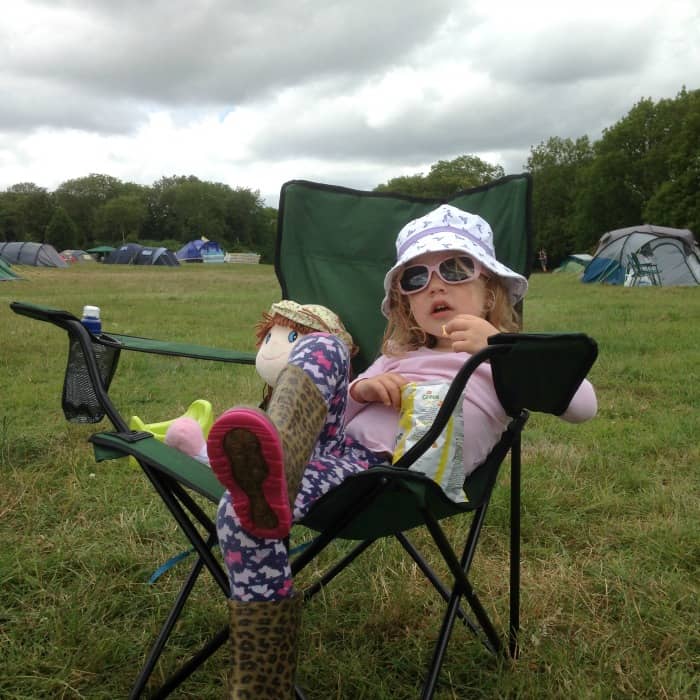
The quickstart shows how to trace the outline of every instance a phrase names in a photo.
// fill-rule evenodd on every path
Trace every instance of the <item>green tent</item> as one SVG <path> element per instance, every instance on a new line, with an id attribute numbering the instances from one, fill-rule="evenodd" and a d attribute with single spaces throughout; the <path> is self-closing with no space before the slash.
<path id="1" fill-rule="evenodd" d="M 100 262 L 113 251 L 116 249 L 111 246 L 105 245 L 101 245 L 89 249 L 84 251 L 94 256 L 96 260 Z"/>
<path id="2" fill-rule="evenodd" d="M 1 256 L 0 259 L 0 281 L 12 280 L 17 279 L 22 279 L 11 269 L 11 265 L 5 261 Z"/>
<path id="3" fill-rule="evenodd" d="M 572 254 L 568 256 L 562 262 L 553 272 L 565 272 L 582 273 L 585 269 L 592 259 L 592 255 L 582 253 L 580 254 Z"/>

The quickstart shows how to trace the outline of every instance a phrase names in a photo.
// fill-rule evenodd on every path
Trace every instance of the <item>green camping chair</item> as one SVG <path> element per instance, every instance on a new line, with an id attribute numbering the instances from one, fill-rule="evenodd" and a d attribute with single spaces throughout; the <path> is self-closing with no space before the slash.
<path id="1" fill-rule="evenodd" d="M 472 357 L 457 375 L 431 430 L 395 465 L 380 466 L 352 476 L 317 502 L 302 523 L 319 534 L 292 562 L 293 574 L 299 573 L 336 539 L 357 541 L 353 548 L 304 591 L 305 600 L 312 598 L 381 537 L 395 537 L 447 605 L 420 697 L 432 698 L 453 627 L 458 619 L 476 634 L 492 653 L 515 656 L 518 650 L 519 610 L 519 556 L 520 436 L 531 410 L 561 414 L 596 359 L 596 343 L 582 334 L 503 334 L 491 337 L 489 347 Z M 147 688 L 152 672 L 199 576 L 208 570 L 222 592 L 222 600 L 228 596 L 228 579 L 215 554 L 216 532 L 213 520 L 191 497 L 194 492 L 217 504 L 223 489 L 207 467 L 161 443 L 148 433 L 134 432 L 109 397 L 109 387 L 122 351 L 139 351 L 220 361 L 254 363 L 254 354 L 232 352 L 108 333 L 93 337 L 76 318 L 65 312 L 14 302 L 11 307 L 18 313 L 57 325 L 71 336 L 62 402 L 68 420 L 97 423 L 106 414 L 115 429 L 91 435 L 97 460 L 133 456 L 198 554 L 136 680 L 130 697 L 139 697 Z M 404 223 L 433 209 L 437 201 L 363 192 L 294 180 L 282 186 L 275 266 L 284 296 L 300 302 L 325 304 L 338 312 L 361 347 L 355 369 L 362 370 L 376 355 L 384 323 L 379 311 L 384 273 L 393 260 L 395 235 Z M 489 361 L 496 389 L 511 422 L 484 463 L 464 481 L 469 501 L 459 505 L 449 501 L 433 481 L 406 468 L 428 447 L 443 428 L 476 366 Z M 468 577 L 500 466 L 509 453 L 511 457 L 510 623 L 507 632 L 499 635 Z M 494 230 L 497 256 L 511 267 L 527 275 L 531 256 L 529 213 L 531 183 L 528 176 L 513 176 L 455 196 L 449 202 L 487 218 Z M 227 640 L 228 629 L 215 631 L 208 642 L 157 689 L 148 687 L 149 695 L 162 698 L 178 686 Z M 451 576 L 443 583 L 406 534 L 418 526 L 425 527 Z M 459 548 L 452 547 L 439 521 L 466 512 L 474 514 Z"/>
<path id="2" fill-rule="evenodd" d="M 636 253 L 630 253 L 629 258 L 630 286 L 639 286 L 643 284 L 649 284 L 653 286 L 662 286 L 661 274 L 658 267 L 655 263 L 648 261 L 641 261 L 639 257 Z"/>

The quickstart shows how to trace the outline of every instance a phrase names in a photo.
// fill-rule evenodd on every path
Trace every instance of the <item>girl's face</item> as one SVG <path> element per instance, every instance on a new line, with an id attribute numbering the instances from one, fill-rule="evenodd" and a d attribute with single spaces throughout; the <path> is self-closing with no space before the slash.
<path id="1" fill-rule="evenodd" d="M 434 270 L 427 286 L 420 291 L 408 296 L 410 309 L 415 320 L 422 330 L 434 336 L 437 340 L 436 348 L 450 350 L 452 346 L 451 340 L 443 335 L 443 325 L 458 315 L 465 314 L 485 317 L 486 297 L 486 281 L 481 277 L 472 281 L 456 284 L 446 284 Z M 420 264 L 434 265 L 459 254 L 453 252 L 424 254 L 410 261 L 409 265 Z"/>

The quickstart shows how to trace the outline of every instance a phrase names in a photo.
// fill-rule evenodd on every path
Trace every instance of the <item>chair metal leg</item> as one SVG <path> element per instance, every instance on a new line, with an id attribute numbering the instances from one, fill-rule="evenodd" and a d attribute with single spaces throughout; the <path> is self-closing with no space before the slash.
<path id="1" fill-rule="evenodd" d="M 395 536 L 437 591 L 445 602 L 449 602 L 451 597 L 451 593 L 430 567 L 418 551 L 403 533 L 398 533 Z M 468 628 L 476 635 L 480 632 L 476 626 L 460 606 L 457 610 L 457 615 Z"/>
<path id="2" fill-rule="evenodd" d="M 151 696 L 151 700 L 159 700 L 166 697 L 175 690 L 211 656 L 229 639 L 229 626 L 223 628 L 194 655 L 164 682 L 160 689 Z"/>
<path id="3" fill-rule="evenodd" d="M 376 497 L 384 488 L 388 480 L 384 477 L 379 483 L 353 502 L 346 510 L 333 524 L 318 535 L 306 549 L 297 556 L 291 564 L 293 577 L 313 560 L 338 534 L 368 506 L 373 502 Z"/>
<path id="4" fill-rule="evenodd" d="M 520 542 L 521 538 L 520 525 L 521 477 L 521 445 L 519 434 L 514 442 L 511 453 L 511 486 L 510 509 L 510 599 L 509 650 L 510 656 L 514 659 L 518 657 L 519 612 L 520 600 Z"/>
<path id="5" fill-rule="evenodd" d="M 173 483 L 173 489 L 166 488 L 159 478 L 153 474 L 151 469 L 146 466 L 144 470 L 187 538 L 195 548 L 199 555 L 226 597 L 229 597 L 230 583 L 221 566 L 211 552 L 211 548 L 217 541 L 216 531 L 208 527 L 210 545 L 207 544 L 185 511 L 177 496 L 182 490 L 179 484 Z"/>
<path id="6" fill-rule="evenodd" d="M 463 568 L 463 563 L 470 563 L 472 554 L 469 550 L 474 548 L 468 544 L 461 563 L 457 558 L 441 527 L 431 513 L 423 511 L 426 525 L 455 580 L 454 588 L 436 645 L 422 697 L 426 700 L 432 697 L 454 623 L 460 598 L 465 597 L 488 641 L 490 650 L 494 653 L 500 653 L 504 647 L 486 611 L 471 585 Z M 482 524 L 487 510 L 482 506 L 483 512 L 476 512 L 475 519 L 479 516 Z"/>
<path id="7" fill-rule="evenodd" d="M 129 697 L 132 700 L 140 697 L 160 657 L 174 626 L 179 618 L 197 580 L 203 569 L 203 560 L 198 557 L 182 587 L 157 637 L 133 687 Z M 164 697 L 175 688 L 197 668 L 228 639 L 228 626 L 217 634 L 199 653 L 194 656 L 174 674 L 160 689 L 155 697 Z M 210 537 L 209 541 L 213 547 L 214 542 Z"/>
<path id="8" fill-rule="evenodd" d="M 451 593 L 430 664 L 428 668 L 428 673 L 423 687 L 422 700 L 430 700 L 434 694 L 446 651 L 456 618 L 461 611 L 460 602 L 464 591 L 460 590 L 457 580 L 464 578 L 470 588 L 467 577 L 474 557 L 479 536 L 486 516 L 487 506 L 483 505 L 475 511 L 462 557 L 459 563 L 461 576 L 455 577 L 455 585 Z M 470 629 L 478 636 L 489 652 L 496 654 L 500 652 L 502 648 L 499 638 L 488 616 L 481 606 L 476 595 L 472 590 L 472 598 L 481 610 L 486 619 L 482 619 L 467 595 L 467 599 L 477 617 L 486 636 L 485 640 L 473 624 L 469 624 Z M 444 557 L 443 546 L 447 547 L 450 555 L 445 557 L 448 564 L 448 558 L 457 561 L 454 552 L 445 539 L 444 546 L 433 536 Z M 440 539 L 445 537 L 436 521 L 433 526 L 440 532 Z"/>
<path id="9" fill-rule="evenodd" d="M 304 590 L 304 596 L 306 600 L 310 599 L 324 587 L 328 584 L 363 552 L 376 541 L 375 538 L 363 541 L 357 545 L 345 556 L 324 573 L 322 577 L 311 586 Z"/>
<path id="10" fill-rule="evenodd" d="M 227 598 L 230 586 L 228 578 L 211 551 L 218 541 L 215 527 L 199 507 L 176 482 L 166 484 L 148 465 L 142 465 L 144 472 L 147 476 L 186 536 L 198 553 L 197 559 L 164 623 L 132 690 L 130 698 L 140 697 L 161 655 L 174 626 L 180 615 L 204 566 L 208 569 L 214 579 Z M 165 697 L 190 675 L 228 639 L 228 626 L 213 638 L 196 654 L 184 664 L 161 686 L 155 697 Z M 180 497 L 193 516 L 204 525 L 208 536 L 206 542 L 181 503 Z"/>
<path id="11" fill-rule="evenodd" d="M 449 602 L 447 611 L 443 618 L 443 620 L 426 678 L 421 696 L 421 700 L 431 700 L 435 692 L 440 672 L 451 634 L 454 624 L 461 594 L 453 592 Z"/>
<path id="12" fill-rule="evenodd" d="M 424 510 L 423 513 L 426 524 L 436 544 L 455 579 L 455 592 L 465 597 L 492 647 L 495 652 L 500 652 L 502 648 L 502 643 L 486 611 L 482 605 L 471 585 L 460 562 L 457 558 L 444 533 L 435 518 L 429 512 Z M 482 520 L 485 515 L 485 510 L 481 515 Z"/>

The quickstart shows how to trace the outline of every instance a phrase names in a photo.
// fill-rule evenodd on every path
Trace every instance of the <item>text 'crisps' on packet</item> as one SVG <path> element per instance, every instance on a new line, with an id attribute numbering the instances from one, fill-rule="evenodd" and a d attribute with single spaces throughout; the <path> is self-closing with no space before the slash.
<path id="1" fill-rule="evenodd" d="M 462 503 L 468 500 L 463 489 L 464 477 L 463 454 L 463 422 L 462 401 L 459 401 L 445 428 L 430 448 L 408 468 L 423 473 L 439 484 L 447 496 L 455 502 Z M 430 428 L 451 385 L 444 383 L 422 383 L 410 382 L 402 388 L 402 399 L 398 433 L 392 460 L 393 464 L 406 453 Z"/>

